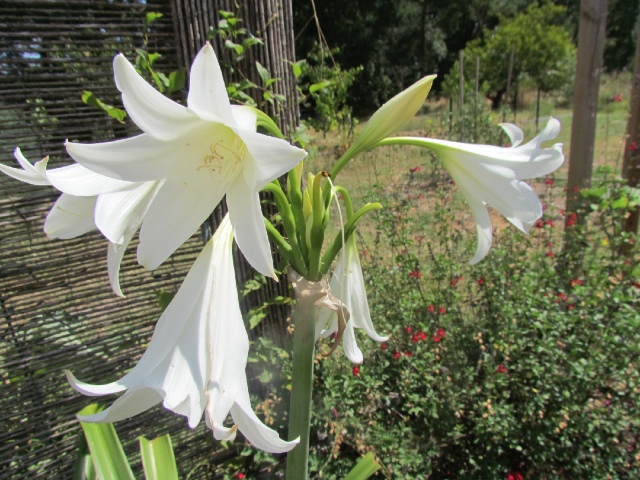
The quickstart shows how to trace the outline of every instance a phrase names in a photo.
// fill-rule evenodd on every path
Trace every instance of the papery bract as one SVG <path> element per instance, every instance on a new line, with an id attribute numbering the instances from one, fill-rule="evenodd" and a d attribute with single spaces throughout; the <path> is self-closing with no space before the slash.
<path id="1" fill-rule="evenodd" d="M 67 151 L 77 162 L 91 170 L 115 178 L 135 182 L 159 180 L 163 182 L 142 221 L 137 261 L 149 269 L 154 269 L 170 256 L 173 251 L 192 235 L 225 195 L 237 242 L 244 255 L 254 268 L 265 275 L 275 277 L 269 245 L 257 192 L 271 181 L 296 166 L 307 153 L 285 141 L 256 133 L 256 111 L 248 107 L 231 106 L 213 48 L 208 43 L 198 54 L 191 68 L 190 89 L 185 107 L 165 97 L 145 81 L 122 54 L 113 59 L 116 85 L 122 93 L 123 103 L 131 119 L 145 133 L 131 138 L 104 143 L 86 144 L 67 142 Z"/>
<path id="2" fill-rule="evenodd" d="M 74 388 L 85 395 L 96 396 L 126 392 L 107 409 L 97 414 L 79 419 L 88 422 L 115 422 L 138 414 L 161 402 L 165 408 L 187 417 L 190 428 L 195 428 L 205 412 L 206 423 L 218 440 L 232 440 L 235 436 L 236 427 L 225 427 L 223 423 L 230 412 L 238 428 L 254 446 L 265 451 L 275 453 L 289 451 L 298 441 L 286 442 L 280 439 L 277 433 L 263 424 L 254 413 L 251 407 L 245 371 L 249 346 L 249 342 L 239 307 L 232 253 L 233 231 L 227 215 L 192 267 L 178 292 L 159 319 L 147 350 L 134 368 L 121 379 L 106 385 L 93 385 L 78 381 L 71 373 L 67 372 L 68 379 Z"/>

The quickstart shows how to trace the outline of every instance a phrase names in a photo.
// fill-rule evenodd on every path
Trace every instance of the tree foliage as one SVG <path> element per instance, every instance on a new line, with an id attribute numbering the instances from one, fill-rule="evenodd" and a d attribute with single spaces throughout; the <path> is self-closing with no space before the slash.
<path id="1" fill-rule="evenodd" d="M 541 6 L 533 4 L 524 12 L 511 19 L 502 17 L 498 27 L 479 38 L 468 43 L 465 49 L 465 58 L 470 62 L 479 57 L 482 89 L 492 101 L 494 107 L 499 107 L 507 86 L 511 49 L 514 48 L 513 80 L 526 75 L 532 79 L 538 89 L 547 92 L 560 88 L 571 81 L 575 63 L 575 48 L 571 41 L 570 35 L 563 23 L 566 12 L 566 8 L 547 3 Z M 458 89 L 459 73 L 459 65 L 457 61 L 444 83 L 444 91 L 453 96 Z M 475 68 L 466 68 L 464 73 L 466 82 L 472 82 L 475 74 Z"/>

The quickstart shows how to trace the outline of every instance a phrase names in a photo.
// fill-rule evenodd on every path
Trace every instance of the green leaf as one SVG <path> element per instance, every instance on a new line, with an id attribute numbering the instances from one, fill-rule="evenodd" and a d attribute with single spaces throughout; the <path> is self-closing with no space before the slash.
<path id="1" fill-rule="evenodd" d="M 173 299 L 174 298 L 174 294 L 161 289 L 155 291 L 156 299 L 161 310 L 164 311 L 168 306 Z"/>
<path id="2" fill-rule="evenodd" d="M 256 67 L 261 78 L 264 83 L 267 84 L 268 80 L 270 79 L 270 75 L 267 69 L 263 67 L 260 63 L 260 62 L 256 61 Z"/>
<path id="3" fill-rule="evenodd" d="M 154 12 L 147 12 L 145 16 L 145 24 L 147 27 L 151 25 L 156 20 L 164 16 L 163 15 L 162 13 Z"/>
<path id="4" fill-rule="evenodd" d="M 302 73 L 302 69 L 300 63 L 296 62 L 297 63 L 289 62 L 291 66 L 292 72 L 293 73 L 295 78 L 298 79 Z"/>
<path id="5" fill-rule="evenodd" d="M 86 438 L 97 476 L 103 479 L 114 479 L 123 480 L 128 479 L 135 480 L 132 471 L 114 427 L 112 423 L 90 423 L 80 422 Z M 95 404 L 90 404 L 78 413 L 80 415 L 92 415 L 101 411 L 105 408 Z"/>
<path id="6" fill-rule="evenodd" d="M 96 475 L 95 468 L 90 454 L 85 436 L 81 436 L 79 442 L 78 453 L 74 465 L 73 480 L 96 480 Z"/>
<path id="7" fill-rule="evenodd" d="M 359 460 L 355 467 L 351 470 L 344 480 L 365 480 L 374 474 L 378 470 L 382 467 L 375 459 L 372 453 L 370 452 Z"/>
<path id="8" fill-rule="evenodd" d="M 314 93 L 317 91 L 329 86 L 333 84 L 333 82 L 327 80 L 323 80 L 323 81 L 310 85 L 309 90 L 310 93 Z"/>
<path id="9" fill-rule="evenodd" d="M 161 57 L 161 54 L 159 53 L 151 53 L 149 54 L 148 55 L 148 59 L 149 65 L 153 65 L 153 63 Z"/>
<path id="10" fill-rule="evenodd" d="M 141 455 L 145 474 L 146 480 L 178 480 L 178 474 L 177 467 L 171 441 L 170 435 L 167 434 L 150 441 L 143 436 L 139 437 Z"/>
<path id="11" fill-rule="evenodd" d="M 169 80 L 168 93 L 170 94 L 179 90 L 180 90 L 184 87 L 186 79 L 186 72 L 184 69 L 181 69 L 170 72 L 169 76 Z"/>
<path id="12" fill-rule="evenodd" d="M 104 111 L 111 117 L 115 119 L 121 123 L 124 123 L 124 119 L 127 115 L 126 111 L 112 106 L 103 102 L 98 98 L 90 91 L 83 91 L 82 95 L 82 99 L 85 104 L 98 108 Z"/>

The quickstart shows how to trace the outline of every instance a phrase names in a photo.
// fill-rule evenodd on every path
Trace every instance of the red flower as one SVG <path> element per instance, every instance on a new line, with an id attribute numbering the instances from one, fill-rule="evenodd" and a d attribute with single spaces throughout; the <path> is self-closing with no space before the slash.
<path id="1" fill-rule="evenodd" d="M 545 184 L 548 186 L 553 186 L 554 184 L 554 179 L 549 177 L 548 176 L 545 180 Z"/>
<path id="2" fill-rule="evenodd" d="M 543 225 L 548 226 L 552 228 L 554 227 L 554 223 L 553 220 L 548 220 L 543 223 L 545 224 Z"/>
<path id="3" fill-rule="evenodd" d="M 412 278 L 418 279 L 422 278 L 422 275 L 419 269 L 414 269 L 416 270 L 412 270 L 409 274 L 409 277 Z"/>
<path id="4" fill-rule="evenodd" d="M 430 305 L 427 307 L 427 311 L 430 313 L 434 313 L 435 312 L 435 308 L 434 305 Z"/>
<path id="5" fill-rule="evenodd" d="M 518 471 L 512 471 L 507 473 L 506 480 L 524 480 L 524 478 L 522 474 Z"/>
<path id="6" fill-rule="evenodd" d="M 414 334 L 412 338 L 412 342 L 414 343 L 418 343 L 420 340 L 420 338 L 419 334 Z"/>
<path id="7" fill-rule="evenodd" d="M 439 307 L 438 312 L 438 314 L 446 314 L 446 309 L 443 307 Z"/>
<path id="8" fill-rule="evenodd" d="M 477 281 L 477 285 L 481 286 L 482 285 L 486 282 L 485 281 L 483 277 L 480 277 Z"/>
<path id="9" fill-rule="evenodd" d="M 356 365 L 355 365 L 352 370 L 353 375 L 359 376 L 360 374 L 360 370 L 358 366 Z"/>
<path id="10" fill-rule="evenodd" d="M 439 335 L 435 334 L 432 338 L 432 339 L 435 343 L 439 343 L 440 342 L 442 338 Z"/>
<path id="11" fill-rule="evenodd" d="M 629 146 L 628 149 L 630 152 L 635 153 L 637 150 L 638 152 L 638 146 L 636 142 L 634 141 L 632 141 Z"/>
<path id="12" fill-rule="evenodd" d="M 383 350 L 387 350 L 388 346 L 387 343 L 382 343 L 380 348 Z"/>
<path id="13" fill-rule="evenodd" d="M 412 353 L 408 350 L 407 349 L 404 353 L 405 356 L 409 358 L 413 357 L 412 356 Z"/>
<path id="14" fill-rule="evenodd" d="M 420 172 L 421 168 L 420 166 L 416 166 L 410 169 L 411 174 L 412 173 L 415 173 Z"/>
<path id="15" fill-rule="evenodd" d="M 613 102 L 621 102 L 623 101 L 623 97 L 622 97 L 621 93 L 617 93 L 611 100 Z"/>
<path id="16" fill-rule="evenodd" d="M 570 304 L 566 306 L 567 310 L 573 310 L 575 308 L 574 304 Z"/>
<path id="17" fill-rule="evenodd" d="M 412 327 L 410 326 L 406 326 L 404 329 L 406 333 L 411 334 L 413 333 Z"/>
<path id="18" fill-rule="evenodd" d="M 507 373 L 507 369 L 505 365 L 500 363 L 496 369 L 496 373 L 498 373 L 502 374 Z"/>
<path id="19" fill-rule="evenodd" d="M 246 478 L 245 474 L 241 472 L 236 475 L 236 478 L 241 480 Z"/>
<path id="20" fill-rule="evenodd" d="M 451 279 L 450 284 L 451 287 L 455 287 L 460 280 L 462 279 L 462 276 L 460 275 L 456 275 Z"/>
<path id="21" fill-rule="evenodd" d="M 562 301 L 567 301 L 568 298 L 567 295 L 562 292 L 560 292 L 557 294 L 557 298 Z"/>
<path id="22" fill-rule="evenodd" d="M 443 328 L 439 328 L 437 331 L 437 335 L 444 339 L 446 337 L 446 333 L 444 329 Z"/>
<path id="23" fill-rule="evenodd" d="M 418 334 L 420 340 L 424 341 L 424 339 L 425 341 L 427 337 L 425 333 L 426 332 L 420 331 Z"/>
<path id="24" fill-rule="evenodd" d="M 535 224 L 536 228 L 542 229 L 544 226 L 544 224 L 542 220 L 540 219 L 538 219 Z"/>
<path id="25" fill-rule="evenodd" d="M 418 199 L 423 199 L 425 198 L 423 194 L 419 194 L 418 197 Z"/>
<path id="26" fill-rule="evenodd" d="M 570 213 L 567 219 L 566 225 L 567 227 L 571 227 L 575 225 L 577 221 L 577 215 L 575 212 L 571 212 L 573 213 Z"/>
<path id="27" fill-rule="evenodd" d="M 550 258 L 554 258 L 555 256 L 555 254 L 551 251 L 547 251 L 549 252 L 546 252 L 545 256 Z"/>
<path id="28" fill-rule="evenodd" d="M 394 351 L 393 358 L 397 360 L 398 359 L 399 359 L 401 355 L 400 352 L 396 351 L 395 353 Z"/>
<path id="29" fill-rule="evenodd" d="M 573 287 L 577 285 L 581 285 L 580 286 L 583 284 L 582 280 L 578 279 L 572 279 L 570 282 L 570 286 Z"/>

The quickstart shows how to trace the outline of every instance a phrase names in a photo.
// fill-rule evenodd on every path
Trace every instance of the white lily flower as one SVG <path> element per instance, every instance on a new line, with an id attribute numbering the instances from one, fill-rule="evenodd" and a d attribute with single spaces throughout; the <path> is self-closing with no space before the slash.
<path id="1" fill-rule="evenodd" d="M 389 336 L 381 336 L 376 332 L 372 321 L 366 293 L 362 269 L 356 245 L 355 232 L 347 241 L 338 258 L 336 267 L 333 272 L 330 283 L 330 292 L 339 302 L 339 307 L 349 313 L 343 317 L 347 320 L 342 333 L 342 342 L 345 353 L 351 362 L 359 364 L 363 362 L 363 355 L 356 343 L 355 328 L 362 328 L 372 340 L 379 342 L 384 342 L 388 340 Z M 340 317 L 334 309 L 324 309 L 317 324 L 316 337 L 321 336 L 325 338 L 332 334 L 340 331 Z"/>
<path id="2" fill-rule="evenodd" d="M 191 68 L 189 93 L 186 107 L 172 101 L 156 90 L 141 77 L 122 54 L 114 58 L 115 83 L 122 95 L 124 105 L 131 119 L 145 133 L 128 139 L 96 144 L 66 143 L 67 151 L 78 163 L 100 174 L 133 182 L 164 180 L 142 221 L 137 261 L 149 269 L 154 269 L 170 256 L 172 252 L 191 236 L 209 215 L 225 194 L 231 222 L 234 226 L 236 241 L 250 264 L 261 273 L 275 278 L 270 249 L 257 192 L 271 181 L 287 172 L 301 161 L 307 153 L 285 141 L 256 133 L 256 111 L 247 107 L 231 106 L 213 48 L 208 44 L 200 50 Z"/>
<path id="3" fill-rule="evenodd" d="M 47 170 L 48 156 L 32 165 L 24 156 L 19 148 L 15 148 L 14 155 L 22 169 L 0 165 L 0 171 L 20 181 L 34 185 L 50 185 L 62 192 L 45 219 L 44 230 L 47 236 L 52 239 L 71 239 L 98 228 L 109 241 L 107 260 L 109 277 L 112 288 L 116 294 L 123 296 L 119 283 L 119 269 L 124 254 L 133 236 L 140 226 L 143 218 L 160 186 L 160 182 L 129 182 L 100 175 L 77 164 L 51 170 Z"/>
<path id="4" fill-rule="evenodd" d="M 478 247 L 470 263 L 475 264 L 486 256 L 492 244 L 492 224 L 486 204 L 500 211 L 517 228 L 526 233 L 543 214 L 542 205 L 534 190 L 523 180 L 546 175 L 558 169 L 564 161 L 561 142 L 548 148 L 542 148 L 541 143 L 554 139 L 560 133 L 560 122 L 554 118 L 550 118 L 545 128 L 534 139 L 523 145 L 519 145 L 524 137 L 522 130 L 512 124 L 501 124 L 511 141 L 512 147 L 501 147 L 489 145 L 477 145 L 425 138 L 394 137 L 384 140 L 382 144 L 402 143 L 425 147 L 436 153 L 463 194 L 477 223 Z"/>
<path id="5" fill-rule="evenodd" d="M 147 350 L 134 368 L 121 379 L 106 385 L 93 385 L 78 381 L 71 373 L 67 371 L 68 380 L 78 392 L 91 396 L 99 396 L 126 391 L 109 408 L 97 414 L 78 418 L 86 422 L 115 422 L 138 414 L 161 402 L 165 408 L 187 417 L 189 426 L 195 429 L 205 412 L 206 422 L 217 440 L 232 440 L 238 428 L 256 448 L 273 453 L 287 452 L 297 444 L 297 440 L 289 442 L 281 440 L 276 432 L 262 423 L 251 407 L 245 371 L 249 346 L 249 342 L 239 307 L 232 253 L 233 231 L 227 215 L 192 267 L 176 295 L 159 319 Z M 237 426 L 225 427 L 223 423 L 230 412 Z"/>

